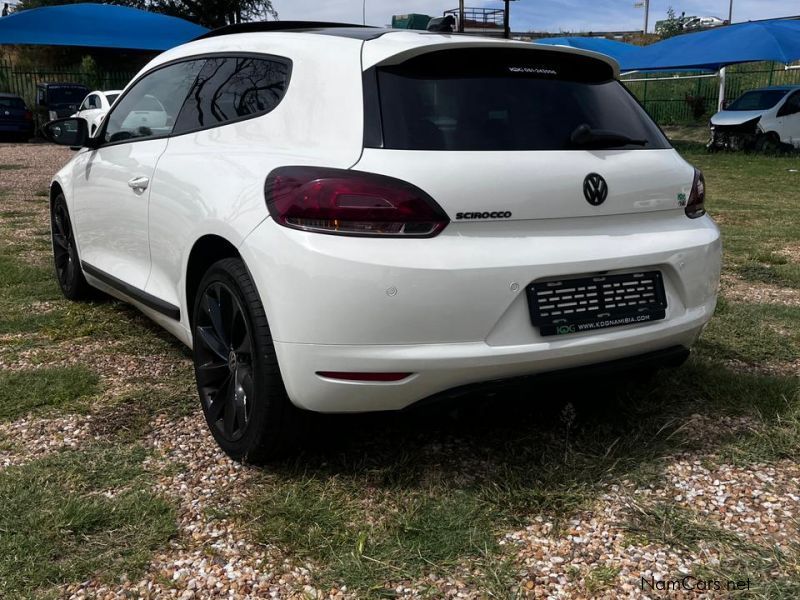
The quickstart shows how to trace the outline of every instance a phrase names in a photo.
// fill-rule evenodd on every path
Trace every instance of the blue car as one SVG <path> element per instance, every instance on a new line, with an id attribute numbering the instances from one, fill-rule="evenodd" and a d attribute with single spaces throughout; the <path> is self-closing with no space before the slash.
<path id="1" fill-rule="evenodd" d="M 0 93 L 0 140 L 7 141 L 27 141 L 33 136 L 34 130 L 34 121 L 33 114 L 27 107 L 24 100 L 20 97 L 12 94 Z"/>

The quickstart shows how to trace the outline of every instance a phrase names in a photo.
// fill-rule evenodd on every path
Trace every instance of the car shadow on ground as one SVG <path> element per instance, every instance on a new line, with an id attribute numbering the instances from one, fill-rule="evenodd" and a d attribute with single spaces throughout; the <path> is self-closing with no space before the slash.
<path id="1" fill-rule="evenodd" d="M 396 413 L 315 416 L 301 455 L 267 467 L 288 477 L 347 477 L 380 485 L 409 487 L 424 486 L 432 475 L 448 485 L 517 487 L 520 493 L 558 497 L 559 493 L 622 479 L 648 481 L 663 471 L 666 457 L 686 452 L 722 453 L 758 434 L 741 426 L 741 414 L 758 415 L 760 419 L 774 419 L 792 407 L 786 400 L 797 392 L 793 379 L 735 372 L 715 363 L 694 359 L 679 369 L 661 371 L 647 380 L 634 375 L 529 382 L 492 393 L 477 393 Z"/>

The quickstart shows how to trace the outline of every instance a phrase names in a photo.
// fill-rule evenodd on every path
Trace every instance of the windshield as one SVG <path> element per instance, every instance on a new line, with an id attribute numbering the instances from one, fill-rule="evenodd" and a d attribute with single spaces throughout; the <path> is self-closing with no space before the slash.
<path id="1" fill-rule="evenodd" d="M 432 52 L 394 67 L 379 68 L 377 73 L 384 148 L 396 149 L 468 151 L 571 150 L 579 149 L 570 136 L 583 124 L 594 130 L 613 133 L 618 139 L 630 138 L 644 143 L 607 142 L 606 148 L 642 149 L 669 148 L 669 143 L 647 114 L 621 84 L 613 79 L 611 69 L 597 60 L 575 55 L 531 50 L 483 49 Z"/>
<path id="2" fill-rule="evenodd" d="M 20 98 L 14 97 L 0 97 L 0 107 L 12 108 L 19 109 L 25 109 L 25 105 L 24 101 Z"/>
<path id="3" fill-rule="evenodd" d="M 87 88 L 77 87 L 53 86 L 48 88 L 48 104 L 80 104 L 88 93 Z"/>
<path id="4" fill-rule="evenodd" d="M 742 111 L 767 110 L 774 107 L 779 101 L 785 97 L 788 92 L 787 90 L 755 90 L 744 94 L 728 106 L 726 110 L 733 111 Z"/>

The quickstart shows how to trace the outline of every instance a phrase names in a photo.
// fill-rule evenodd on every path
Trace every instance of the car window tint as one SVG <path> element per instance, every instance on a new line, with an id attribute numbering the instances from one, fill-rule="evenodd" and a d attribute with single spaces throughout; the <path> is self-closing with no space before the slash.
<path id="1" fill-rule="evenodd" d="M 614 77 L 611 68 L 598 61 L 578 56 L 528 50 L 460 49 L 431 53 L 396 66 L 379 68 L 377 72 L 384 148 L 405 150 L 492 151 L 559 150 L 582 149 L 573 143 L 572 135 L 582 124 L 597 130 L 606 130 L 632 139 L 631 143 L 614 147 L 630 149 L 669 148 L 668 142 L 646 113 Z"/>
<path id="2" fill-rule="evenodd" d="M 145 76 L 130 89 L 110 113 L 104 135 L 104 141 L 108 143 L 134 139 L 158 137 L 170 134 L 182 105 L 203 64 L 203 59 L 174 64 L 157 70 Z"/>
<path id="3" fill-rule="evenodd" d="M 796 113 L 800 108 L 800 92 L 795 92 L 786 102 L 784 106 L 787 112 L 792 113 Z"/>
<path id="4" fill-rule="evenodd" d="M 24 101 L 20 98 L 14 97 L 0 97 L 0 107 L 5 107 L 19 109 L 25 109 Z"/>
<path id="5" fill-rule="evenodd" d="M 222 124 L 271 111 L 278 105 L 286 90 L 289 74 L 289 63 L 280 60 L 245 57 L 208 58 L 194 85 L 178 118 L 174 133 L 181 133 Z"/>
<path id="6" fill-rule="evenodd" d="M 787 90 L 756 90 L 747 92 L 729 105 L 726 110 L 733 111 L 767 110 L 776 106 L 780 100 L 786 96 Z"/>

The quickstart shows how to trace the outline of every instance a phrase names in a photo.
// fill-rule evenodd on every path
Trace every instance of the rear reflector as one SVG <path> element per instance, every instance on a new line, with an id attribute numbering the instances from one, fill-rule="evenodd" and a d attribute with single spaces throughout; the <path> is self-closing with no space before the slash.
<path id="1" fill-rule="evenodd" d="M 346 372 L 324 371 L 319 371 L 315 373 L 320 377 L 351 381 L 362 381 L 385 382 L 399 381 L 409 377 L 413 373 L 396 373 L 374 372 Z"/>
<path id="2" fill-rule="evenodd" d="M 449 218 L 430 196 L 416 186 L 401 180 L 372 173 L 319 167 L 293 166 L 274 169 L 266 179 L 265 196 L 268 209 L 275 222 L 286 227 L 307 231 L 340 235 L 384 237 L 434 237 L 449 223 Z"/>

